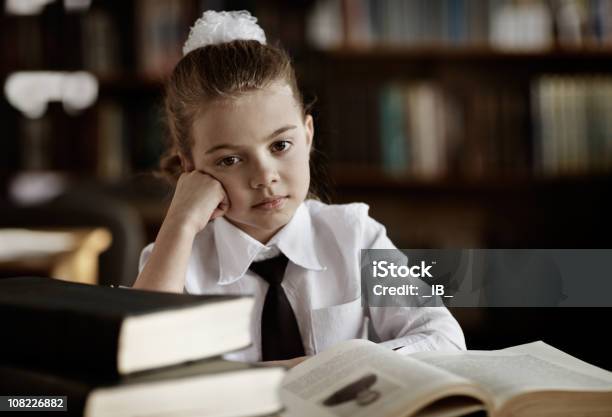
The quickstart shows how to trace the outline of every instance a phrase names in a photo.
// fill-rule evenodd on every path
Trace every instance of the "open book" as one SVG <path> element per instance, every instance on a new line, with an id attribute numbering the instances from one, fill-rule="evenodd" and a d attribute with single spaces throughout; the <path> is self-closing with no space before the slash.
<path id="1" fill-rule="evenodd" d="M 340 344 L 298 365 L 287 374 L 281 390 L 281 399 L 286 407 L 285 416 L 349 416 L 353 417 L 368 416 L 390 417 L 395 416 L 450 417 L 469 415 L 508 416 L 612 416 L 612 373 L 577 359 L 541 341 L 495 351 L 421 352 L 404 356 L 365 340 L 351 340 Z"/>

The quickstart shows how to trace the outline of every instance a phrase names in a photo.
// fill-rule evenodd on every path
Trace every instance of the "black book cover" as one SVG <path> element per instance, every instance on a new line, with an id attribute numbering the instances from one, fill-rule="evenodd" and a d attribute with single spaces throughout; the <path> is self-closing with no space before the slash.
<path id="1" fill-rule="evenodd" d="M 7 363 L 56 371 L 77 370 L 81 372 L 114 377 L 118 376 L 118 351 L 119 334 L 123 321 L 128 317 L 179 309 L 187 309 L 205 304 L 237 298 L 233 296 L 194 295 L 167 293 L 81 284 L 40 277 L 22 277 L 16 278 L 0 279 L 0 325 L 3 330 L 3 339 L 0 345 L 0 361 Z"/>

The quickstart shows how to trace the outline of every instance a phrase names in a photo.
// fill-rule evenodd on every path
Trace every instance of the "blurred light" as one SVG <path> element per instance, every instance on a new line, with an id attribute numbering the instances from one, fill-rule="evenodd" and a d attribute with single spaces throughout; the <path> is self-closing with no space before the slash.
<path id="1" fill-rule="evenodd" d="M 73 114 L 92 105 L 98 97 L 98 82 L 94 76 L 86 72 L 63 73 L 59 72 L 31 71 L 33 72 L 19 72 L 11 74 L 6 80 L 4 88 L 5 95 L 10 104 L 19 110 L 29 118 L 39 118 L 45 113 L 48 103 L 52 101 L 61 101 L 65 109 L 69 114 Z"/>
<path id="2" fill-rule="evenodd" d="M 91 4 L 91 0 L 64 0 L 64 6 L 65 10 L 69 12 L 76 11 L 85 11 L 89 8 Z"/>
<path id="3" fill-rule="evenodd" d="M 5 5 L 5 10 L 8 14 L 21 15 L 32 15 L 41 13 L 44 8 L 47 4 L 51 3 L 55 0 L 6 0 Z"/>
<path id="4" fill-rule="evenodd" d="M 78 112 L 90 106 L 96 101 L 98 93 L 98 83 L 96 78 L 89 73 L 81 71 L 70 74 L 64 75 L 60 91 L 62 96 L 61 98 L 64 108 L 68 113 L 73 114 Z"/>
<path id="5" fill-rule="evenodd" d="M 74 235 L 69 232 L 53 231 L 40 231 L 25 229 L 2 229 L 0 232 L 0 261 L 12 261 L 37 257 L 43 257 L 69 251 L 75 247 L 76 239 Z"/>
<path id="6" fill-rule="evenodd" d="M 5 5 L 5 10 L 8 14 L 19 15 L 35 15 L 41 13 L 46 5 L 55 1 L 56 0 L 6 0 Z M 91 4 L 91 0 L 63 0 L 65 10 L 69 12 L 80 11 L 87 11 Z"/>
<path id="7" fill-rule="evenodd" d="M 67 179 L 60 173 L 49 171 L 30 171 L 20 173 L 9 182 L 8 191 L 10 199 L 19 205 L 24 206 L 40 204 L 50 201 L 63 193 L 67 187 Z"/>

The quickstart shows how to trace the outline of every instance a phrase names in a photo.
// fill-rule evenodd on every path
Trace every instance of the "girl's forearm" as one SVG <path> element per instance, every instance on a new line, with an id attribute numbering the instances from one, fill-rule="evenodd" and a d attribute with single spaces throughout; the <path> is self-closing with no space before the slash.
<path id="1" fill-rule="evenodd" d="M 133 288 L 170 292 L 183 292 L 187 267 L 195 236 L 195 232 L 183 222 L 166 218 L 160 229 L 152 252 L 145 266 L 137 278 Z"/>

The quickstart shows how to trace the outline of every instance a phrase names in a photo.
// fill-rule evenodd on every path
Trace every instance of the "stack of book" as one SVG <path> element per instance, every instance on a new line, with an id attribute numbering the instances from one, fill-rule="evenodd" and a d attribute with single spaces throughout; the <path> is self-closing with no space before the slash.
<path id="1" fill-rule="evenodd" d="M 218 355 L 248 346 L 250 342 L 249 325 L 253 297 L 186 295 L 87 285 L 35 277 L 0 279 L 0 325 L 4 331 L 0 346 L 0 395 L 13 399 L 0 407 L 18 406 L 22 409 L 41 410 L 45 404 L 19 400 L 42 396 L 65 397 L 65 402 L 53 402 L 71 415 L 93 417 L 103 416 L 164 415 L 197 416 L 242 416 L 276 413 L 281 407 L 277 392 L 286 369 L 279 367 L 258 366 L 224 360 Z"/>

